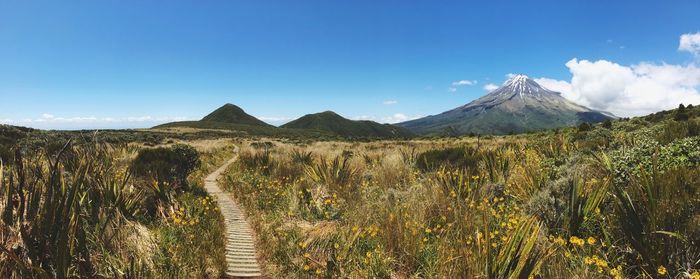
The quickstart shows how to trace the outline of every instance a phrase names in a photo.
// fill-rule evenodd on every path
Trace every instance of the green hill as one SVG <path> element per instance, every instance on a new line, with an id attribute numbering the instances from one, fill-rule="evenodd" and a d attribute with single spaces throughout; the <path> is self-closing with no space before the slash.
<path id="1" fill-rule="evenodd" d="M 232 130 L 249 135 L 274 136 L 284 136 L 292 134 L 297 135 L 301 133 L 293 131 L 286 133 L 283 131 L 278 131 L 278 128 L 264 122 L 248 114 L 241 108 L 233 104 L 227 103 L 204 117 L 198 121 L 183 121 L 167 123 L 153 127 L 153 129 L 184 128 Z"/>
<path id="2" fill-rule="evenodd" d="M 197 121 L 182 121 L 180 122 L 173 122 L 159 125 L 152 128 L 153 129 L 162 129 L 185 128 L 224 130 L 240 133 L 240 136 L 255 136 L 278 137 L 307 138 L 334 138 L 335 135 L 324 131 L 308 130 L 294 129 L 280 128 L 272 126 L 260 126 L 217 122 Z"/>
<path id="3" fill-rule="evenodd" d="M 220 123 L 239 124 L 255 126 L 272 127 L 272 125 L 266 123 L 246 113 L 244 110 L 237 106 L 229 103 L 227 103 L 206 116 L 199 121 L 204 122 L 215 122 Z"/>
<path id="4" fill-rule="evenodd" d="M 167 123 L 153 127 L 152 129 L 167 129 L 186 128 L 205 129 L 226 130 L 238 133 L 242 136 L 290 137 L 295 138 L 334 138 L 334 134 L 322 131 L 279 128 L 264 122 L 246 113 L 244 110 L 237 106 L 229 103 L 224 105 L 207 115 L 199 121 L 183 121 Z"/>
<path id="5" fill-rule="evenodd" d="M 407 129 L 388 124 L 382 124 L 371 121 L 356 121 L 347 119 L 331 111 L 327 111 L 314 114 L 309 114 L 281 126 L 283 128 L 287 128 L 311 130 L 326 131 L 344 137 L 373 138 L 409 138 L 415 135 Z"/>

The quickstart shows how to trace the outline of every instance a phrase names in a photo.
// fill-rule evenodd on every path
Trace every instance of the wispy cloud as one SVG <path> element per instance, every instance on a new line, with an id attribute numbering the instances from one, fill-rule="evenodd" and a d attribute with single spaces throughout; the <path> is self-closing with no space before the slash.
<path id="1" fill-rule="evenodd" d="M 395 114 L 379 117 L 365 115 L 353 117 L 354 120 L 369 120 L 378 122 L 383 123 L 387 123 L 392 124 L 417 119 L 423 117 L 422 115 L 408 115 L 404 113 L 393 113 Z"/>
<path id="2" fill-rule="evenodd" d="M 476 80 L 459 80 L 451 83 L 451 86 L 448 88 L 448 92 L 456 92 L 458 87 L 465 86 L 469 86 L 477 84 L 479 82 Z"/>
<path id="3" fill-rule="evenodd" d="M 296 118 L 288 117 L 270 117 L 262 116 L 260 117 L 255 117 L 257 118 L 264 121 L 287 121 L 295 119 Z"/>
<path id="4" fill-rule="evenodd" d="M 393 105 L 398 104 L 398 101 L 394 100 L 387 100 L 382 103 L 385 105 Z"/>
<path id="5" fill-rule="evenodd" d="M 489 83 L 483 86 L 483 88 L 484 90 L 489 91 L 489 92 L 494 90 L 498 88 L 499 86 L 495 84 L 491 83 Z"/>
<path id="6" fill-rule="evenodd" d="M 258 116 L 260 117 L 255 117 L 265 122 L 267 122 L 274 125 L 279 125 L 284 124 L 297 118 L 292 117 L 287 117 L 281 116 L 283 117 L 273 116 Z"/>
<path id="7" fill-rule="evenodd" d="M 43 113 L 37 118 L 26 118 L 18 120 L 4 119 L 0 121 L 5 124 L 27 126 L 38 128 L 59 129 L 86 128 L 99 128 L 121 126 L 126 124 L 138 126 L 143 126 L 147 124 L 156 124 L 177 121 L 194 120 L 187 117 L 164 117 L 142 116 L 120 117 L 106 117 L 84 116 L 63 117 L 48 113 Z"/>
<path id="8" fill-rule="evenodd" d="M 694 56 L 700 56 L 700 32 L 695 33 L 689 33 L 681 35 L 678 50 L 681 51 L 691 52 Z"/>
<path id="9" fill-rule="evenodd" d="M 452 86 L 458 86 L 473 85 L 479 82 L 476 80 L 459 80 L 452 83 Z"/>
<path id="10" fill-rule="evenodd" d="M 459 80 L 452 82 L 450 87 L 448 88 L 448 92 L 456 92 L 458 87 L 467 86 L 469 86 L 477 84 L 479 82 L 476 80 L 470 80 L 464 79 L 466 80 Z"/>

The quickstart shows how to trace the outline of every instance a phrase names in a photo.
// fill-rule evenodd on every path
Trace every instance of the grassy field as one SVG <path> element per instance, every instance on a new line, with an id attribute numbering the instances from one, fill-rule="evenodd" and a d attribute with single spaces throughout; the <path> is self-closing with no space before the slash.
<path id="1" fill-rule="evenodd" d="M 663 112 L 645 117 L 534 134 L 498 137 L 434 139 L 408 141 L 291 143 L 282 141 L 241 141 L 241 159 L 228 170 L 225 185 L 246 209 L 257 232 L 267 272 L 273 278 L 683 278 L 700 278 L 700 146 L 698 110 Z"/>
<path id="2" fill-rule="evenodd" d="M 11 150 L 12 161 L 4 160 L 0 172 L 0 210 L 2 221 L 0 236 L 0 278 L 164 278 L 219 277 L 225 269 L 224 254 L 223 221 L 212 200 L 201 188 L 204 176 L 232 156 L 233 149 L 229 142 L 224 140 L 189 141 L 196 149 L 172 144 L 150 149 L 142 143 L 120 144 L 68 141 L 62 145 L 48 144 L 44 146 L 25 145 Z M 166 159 L 187 159 L 192 163 L 186 169 Z M 190 151 L 190 157 L 172 155 L 179 151 Z M 28 138 L 41 142 L 41 136 L 29 134 Z M 149 153 L 154 159 L 138 159 Z M 146 175 L 136 170 L 144 166 Z"/>
<path id="3" fill-rule="evenodd" d="M 223 222 L 213 200 L 202 190 L 203 177 L 233 156 L 238 145 L 240 158 L 227 170 L 221 183 L 245 210 L 257 234 L 258 248 L 267 276 L 277 278 L 700 278 L 700 109 L 686 108 L 636 118 L 523 135 L 415 139 L 403 141 L 322 141 L 312 138 L 255 138 L 208 130 L 89 131 L 71 132 L 41 131 L 3 126 L 1 141 L 0 202 L 0 278 L 154 278 L 219 278 L 225 268 Z"/>

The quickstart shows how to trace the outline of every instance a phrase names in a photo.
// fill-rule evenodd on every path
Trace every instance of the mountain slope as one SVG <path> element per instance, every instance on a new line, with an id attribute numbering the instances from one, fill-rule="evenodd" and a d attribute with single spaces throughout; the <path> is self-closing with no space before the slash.
<path id="1" fill-rule="evenodd" d="M 469 133 L 484 134 L 500 134 L 517 133 L 571 126 L 584 122 L 599 122 L 616 117 L 611 114 L 597 111 L 574 103 L 564 98 L 557 92 L 551 91 L 541 86 L 533 80 L 523 75 L 517 75 L 508 80 L 504 85 L 484 96 L 465 105 L 443 113 L 397 124 L 399 126 L 407 128 L 416 133 L 440 135 L 447 134 L 465 134 Z"/>
<path id="2" fill-rule="evenodd" d="M 153 129 L 187 128 L 204 129 L 214 129 L 236 131 L 250 135 L 273 136 L 302 136 L 305 134 L 312 136 L 324 136 L 324 134 L 310 134 L 304 131 L 298 131 L 287 129 L 280 129 L 264 122 L 248 114 L 241 108 L 232 104 L 225 104 L 198 121 L 183 121 L 167 123 L 153 127 Z"/>
<path id="3" fill-rule="evenodd" d="M 331 111 L 327 111 L 314 114 L 309 114 L 281 126 L 283 128 L 288 128 L 312 130 L 327 131 L 343 137 L 385 138 L 405 138 L 412 137 L 413 133 L 406 129 L 388 124 L 382 124 L 371 121 L 356 121 L 347 119 Z"/>
<path id="4" fill-rule="evenodd" d="M 241 124 L 254 126 L 258 126 L 271 127 L 272 125 L 266 123 L 246 113 L 246 112 L 238 106 L 228 103 L 217 109 L 203 118 L 199 121 L 206 122 L 216 122 L 220 123 Z"/>

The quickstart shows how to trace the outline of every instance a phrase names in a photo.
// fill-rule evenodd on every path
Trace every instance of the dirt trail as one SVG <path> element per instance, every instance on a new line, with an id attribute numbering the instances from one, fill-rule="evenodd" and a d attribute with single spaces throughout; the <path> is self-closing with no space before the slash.
<path id="1" fill-rule="evenodd" d="M 218 186 L 217 179 L 226 169 L 226 168 L 238 158 L 235 156 L 215 171 L 205 178 L 205 188 L 208 193 L 217 200 L 220 211 L 224 218 L 225 223 L 226 239 L 225 255 L 227 264 L 227 270 L 225 273 L 228 277 L 237 278 L 241 278 L 262 277 L 262 271 L 257 260 L 254 242 L 253 232 L 245 219 L 245 215 L 240 209 L 228 193 L 224 191 Z"/>

